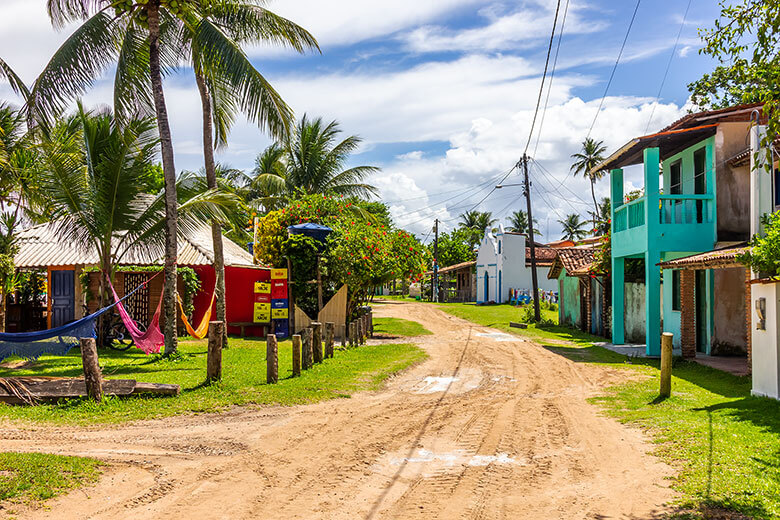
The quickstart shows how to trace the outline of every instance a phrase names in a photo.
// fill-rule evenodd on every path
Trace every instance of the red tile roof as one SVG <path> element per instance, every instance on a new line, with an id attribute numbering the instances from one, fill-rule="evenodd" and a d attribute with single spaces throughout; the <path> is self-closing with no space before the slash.
<path id="1" fill-rule="evenodd" d="M 548 274 L 548 279 L 557 279 L 564 268 L 569 276 L 583 275 L 587 274 L 587 270 L 594 262 L 596 248 L 588 247 L 590 248 L 581 247 L 579 248 L 569 248 L 559 249 L 550 270 Z"/>

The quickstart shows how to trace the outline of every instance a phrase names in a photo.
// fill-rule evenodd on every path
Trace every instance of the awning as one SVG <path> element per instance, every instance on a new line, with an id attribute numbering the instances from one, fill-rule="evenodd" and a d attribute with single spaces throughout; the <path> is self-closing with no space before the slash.
<path id="1" fill-rule="evenodd" d="M 663 269 L 684 270 L 725 269 L 729 268 L 744 267 L 738 260 L 738 256 L 744 253 L 748 250 L 747 244 L 743 242 L 738 245 L 730 245 L 707 252 L 701 253 L 678 259 L 659 263 L 658 265 Z"/>
<path id="2" fill-rule="evenodd" d="M 636 138 L 632 140 L 595 167 L 595 171 L 605 171 L 643 163 L 643 151 L 648 148 L 660 147 L 660 156 L 661 160 L 674 155 L 697 142 L 716 133 L 718 124 L 711 124 L 691 128 L 667 131 Z"/>

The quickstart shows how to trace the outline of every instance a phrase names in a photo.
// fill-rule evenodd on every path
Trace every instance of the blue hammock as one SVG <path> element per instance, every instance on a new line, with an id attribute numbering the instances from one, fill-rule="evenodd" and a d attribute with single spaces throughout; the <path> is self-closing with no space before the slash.
<path id="1" fill-rule="evenodd" d="M 44 354 L 65 355 L 72 348 L 79 346 L 81 338 L 96 338 L 96 322 L 98 317 L 129 297 L 146 284 L 141 284 L 118 301 L 99 310 L 92 314 L 73 322 L 56 328 L 39 331 L 19 333 L 0 333 L 0 362 L 14 355 L 31 360 L 36 360 Z"/>

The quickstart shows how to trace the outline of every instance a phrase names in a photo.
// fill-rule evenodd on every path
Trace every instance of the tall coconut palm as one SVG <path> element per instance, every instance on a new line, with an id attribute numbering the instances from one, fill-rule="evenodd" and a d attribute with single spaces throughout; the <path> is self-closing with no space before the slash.
<path id="1" fill-rule="evenodd" d="M 558 220 L 558 222 L 562 227 L 562 240 L 570 240 L 576 242 L 585 238 L 588 234 L 587 230 L 582 228 L 588 225 L 588 221 L 583 221 L 578 214 L 569 214 L 563 219 Z"/>
<path id="2" fill-rule="evenodd" d="M 464 213 L 459 216 L 460 220 L 460 226 L 464 228 L 476 230 L 483 234 L 495 223 L 497 222 L 497 219 L 493 218 L 491 212 L 482 212 L 475 210 L 473 210 L 468 212 Z"/>
<path id="3" fill-rule="evenodd" d="M 31 117 L 44 125 L 87 90 L 108 67 L 116 61 L 114 80 L 114 106 L 120 120 L 125 120 L 141 108 L 154 107 L 161 146 L 166 208 L 165 277 L 164 305 L 166 328 L 166 354 L 175 351 L 177 344 L 175 325 L 176 313 L 177 204 L 176 187 L 176 174 L 170 128 L 162 80 L 163 75 L 189 60 L 181 40 L 189 38 L 192 49 L 198 50 L 201 69 L 217 78 L 231 79 L 231 86 L 239 91 L 240 108 L 251 114 L 263 113 L 262 106 L 275 105 L 281 108 L 280 100 L 270 98 L 267 84 L 251 66 L 240 48 L 206 17 L 207 11 L 215 4 L 229 5 L 228 0 L 217 2 L 206 0 L 48 0 L 47 5 L 52 22 L 58 27 L 77 20 L 83 22 L 57 51 L 35 83 L 30 94 Z"/>
<path id="4" fill-rule="evenodd" d="M 528 217 L 526 211 L 522 210 L 516 210 L 507 219 L 509 223 L 508 230 L 513 232 L 522 233 L 529 233 Z M 538 223 L 537 219 L 534 218 L 534 235 L 541 235 L 540 231 L 536 227 Z"/>
<path id="5" fill-rule="evenodd" d="M 191 60 L 201 101 L 203 125 L 202 130 L 205 175 L 208 188 L 217 189 L 216 164 L 214 158 L 215 147 L 226 146 L 228 133 L 237 111 L 241 110 L 261 127 L 269 128 L 274 137 L 284 137 L 291 126 L 292 114 L 276 92 L 246 59 L 240 60 L 231 69 L 226 67 L 213 70 L 202 58 L 205 52 L 198 47 L 199 42 L 195 34 L 185 33 L 185 44 L 189 44 Z M 250 2 L 232 1 L 212 3 L 203 10 L 203 24 L 213 24 L 212 31 L 224 31 L 226 37 L 232 39 L 237 47 L 241 43 L 269 42 L 290 47 L 299 52 L 312 48 L 319 49 L 316 39 L 304 29 L 294 23 Z M 222 238 L 222 229 L 218 221 L 213 221 L 212 234 L 216 280 L 216 314 L 219 321 L 226 322 L 225 281 L 225 271 Z M 247 95 L 265 98 L 267 102 L 254 105 L 245 102 L 242 97 Z M 247 82 L 247 76 L 257 76 L 257 82 Z M 223 342 L 227 344 L 227 333 L 225 328 Z"/>
<path id="6" fill-rule="evenodd" d="M 603 141 L 597 141 L 592 138 L 586 138 L 582 144 L 582 148 L 581 152 L 571 155 L 571 158 L 575 160 L 570 169 L 575 175 L 582 175 L 590 180 L 592 196 L 594 205 L 595 215 L 594 223 L 600 218 L 599 207 L 595 194 L 595 183 L 602 178 L 606 173 L 602 170 L 596 170 L 597 166 L 604 161 L 604 154 L 607 148 L 603 145 Z"/>
<path id="7" fill-rule="evenodd" d="M 380 170 L 372 166 L 357 166 L 345 168 L 350 155 L 357 150 L 362 140 L 358 137 L 353 135 L 339 141 L 339 135 L 342 131 L 337 120 L 326 124 L 321 118 L 309 119 L 305 114 L 296 126 L 291 135 L 282 145 L 272 145 L 257 158 L 253 186 L 265 195 L 259 199 L 267 206 L 272 206 L 282 200 L 298 194 L 333 193 L 338 195 L 364 197 L 376 193 L 376 188 L 364 181 L 372 174 Z"/>

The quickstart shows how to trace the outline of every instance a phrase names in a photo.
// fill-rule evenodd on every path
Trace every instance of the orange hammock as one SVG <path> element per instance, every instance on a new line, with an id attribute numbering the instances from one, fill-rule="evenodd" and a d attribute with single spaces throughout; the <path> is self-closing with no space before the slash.
<path id="1" fill-rule="evenodd" d="M 212 298 L 207 308 L 197 329 L 193 329 L 187 318 L 186 314 L 183 307 L 183 303 L 177 292 L 177 300 L 180 310 L 182 321 L 188 333 L 191 336 L 197 339 L 202 339 L 206 337 L 208 333 L 208 328 L 211 317 L 213 304 L 216 296 L 215 290 L 212 295 Z"/>

